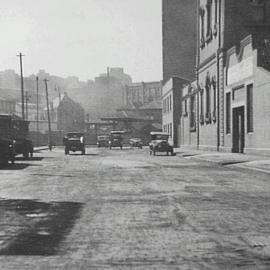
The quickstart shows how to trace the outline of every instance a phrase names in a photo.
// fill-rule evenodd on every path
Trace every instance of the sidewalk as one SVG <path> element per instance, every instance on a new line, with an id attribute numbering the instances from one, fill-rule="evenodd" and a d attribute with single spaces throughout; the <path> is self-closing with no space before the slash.
<path id="1" fill-rule="evenodd" d="M 48 147 L 48 146 L 45 145 L 45 146 L 34 147 L 34 153 L 37 152 L 44 150 L 50 149 Z"/>
<path id="2" fill-rule="evenodd" d="M 259 171 L 266 173 L 270 173 L 270 157 L 265 156 L 251 155 L 235 153 L 217 152 L 197 150 L 188 150 L 179 148 L 175 148 L 175 153 L 176 151 L 177 156 L 188 157 L 208 162 L 212 162 L 220 165 L 227 166 L 233 166 Z"/>

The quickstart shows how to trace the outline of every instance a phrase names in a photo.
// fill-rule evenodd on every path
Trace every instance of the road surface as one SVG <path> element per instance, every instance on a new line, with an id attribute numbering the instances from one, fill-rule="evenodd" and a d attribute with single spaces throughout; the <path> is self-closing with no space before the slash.
<path id="1" fill-rule="evenodd" d="M 87 148 L 87 154 L 83 156 L 76 153 L 66 156 L 62 148 L 55 148 L 52 152 L 42 151 L 32 160 L 17 160 L 16 165 L 0 169 L 0 269 L 139 269 L 143 270 L 154 269 L 214 269 L 270 269 L 270 180 L 269 175 L 257 172 L 246 171 L 229 166 L 220 166 L 180 156 L 150 156 L 147 149 L 134 149 L 114 150 Z"/>

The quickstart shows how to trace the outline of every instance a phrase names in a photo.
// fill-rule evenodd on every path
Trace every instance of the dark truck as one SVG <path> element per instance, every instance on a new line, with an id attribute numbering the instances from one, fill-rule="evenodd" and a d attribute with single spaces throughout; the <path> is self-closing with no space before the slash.
<path id="1" fill-rule="evenodd" d="M 65 148 L 65 154 L 68 155 L 71 150 L 73 152 L 80 151 L 83 156 L 85 153 L 85 143 L 84 134 L 80 132 L 68 132 L 63 139 L 63 144 Z"/>
<path id="2" fill-rule="evenodd" d="M 31 140 L 29 138 L 29 122 L 21 119 L 21 118 L 15 115 L 0 114 L 0 138 L 12 142 L 14 155 L 17 155 L 22 154 L 24 158 L 29 158 L 29 156 L 33 157 L 33 144 Z"/>

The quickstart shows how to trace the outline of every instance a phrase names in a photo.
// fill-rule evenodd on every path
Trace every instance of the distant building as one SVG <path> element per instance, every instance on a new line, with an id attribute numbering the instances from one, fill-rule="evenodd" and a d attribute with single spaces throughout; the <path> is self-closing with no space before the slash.
<path id="1" fill-rule="evenodd" d="M 162 83 L 159 81 L 155 81 L 153 82 L 148 82 L 134 83 L 126 85 L 125 90 L 125 106 L 132 106 L 139 107 L 143 105 L 147 104 L 153 101 L 161 101 L 162 95 Z"/>
<path id="2" fill-rule="evenodd" d="M 49 109 L 50 107 L 50 119 L 52 123 L 56 123 L 55 128 L 60 131 L 64 132 L 79 131 L 83 132 L 85 128 L 85 114 L 84 110 L 81 105 L 73 100 L 66 94 L 61 95 L 61 100 L 59 100 L 59 97 L 55 98 L 50 104 Z M 40 116 L 42 121 L 48 121 L 47 112 L 46 106 L 42 111 Z"/>
<path id="3" fill-rule="evenodd" d="M 162 33 L 163 55 L 163 84 L 171 77 L 176 76 L 188 79 L 189 80 L 195 80 L 196 52 L 196 45 L 197 41 L 196 26 L 196 10 L 197 0 L 162 0 Z"/>
<path id="4" fill-rule="evenodd" d="M 11 100 L 7 100 L 5 99 L 0 97 L 0 114 L 15 114 L 15 108 L 16 102 Z"/>

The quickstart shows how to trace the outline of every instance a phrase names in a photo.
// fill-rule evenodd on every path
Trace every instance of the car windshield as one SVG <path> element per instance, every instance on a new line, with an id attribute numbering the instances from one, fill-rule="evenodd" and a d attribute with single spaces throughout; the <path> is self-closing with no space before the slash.
<path id="1" fill-rule="evenodd" d="M 69 138 L 78 138 L 78 139 L 84 135 L 81 133 L 68 133 L 67 136 Z"/>
<path id="2" fill-rule="evenodd" d="M 152 140 L 168 140 L 168 137 L 170 136 L 163 134 L 154 134 L 156 135 L 152 135 Z"/>
<path id="3" fill-rule="evenodd" d="M 98 140 L 108 140 L 109 138 L 109 136 L 105 135 L 103 136 L 98 136 Z"/>
<path id="4" fill-rule="evenodd" d="M 123 135 L 119 134 L 115 133 L 117 134 L 112 134 L 110 135 L 114 138 L 121 138 L 121 136 Z"/>

